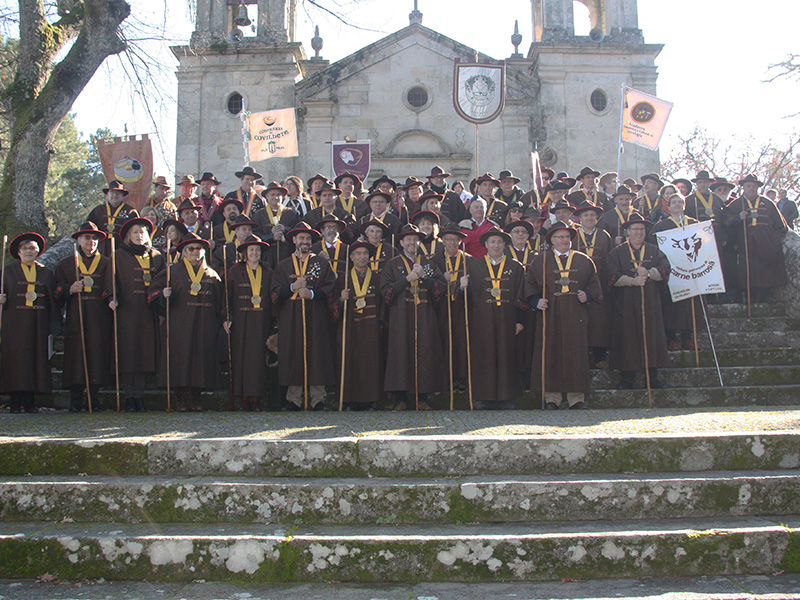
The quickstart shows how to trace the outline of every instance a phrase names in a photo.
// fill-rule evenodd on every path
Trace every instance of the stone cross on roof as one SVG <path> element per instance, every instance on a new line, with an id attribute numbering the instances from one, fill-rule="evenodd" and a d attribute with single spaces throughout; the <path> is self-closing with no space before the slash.
<path id="1" fill-rule="evenodd" d="M 423 15 L 418 9 L 418 0 L 414 0 L 414 7 L 413 11 L 409 15 L 410 26 L 415 24 L 422 25 L 422 19 Z"/>

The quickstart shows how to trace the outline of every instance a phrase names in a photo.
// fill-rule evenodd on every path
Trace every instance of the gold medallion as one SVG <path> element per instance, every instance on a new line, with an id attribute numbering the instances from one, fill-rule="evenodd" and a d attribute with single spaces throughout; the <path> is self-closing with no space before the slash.
<path id="1" fill-rule="evenodd" d="M 26 301 L 31 302 L 37 301 L 36 300 L 38 296 L 36 292 L 34 291 L 30 291 L 26 292 L 25 297 Z"/>
<path id="2" fill-rule="evenodd" d="M 143 281 L 146 282 L 151 282 L 152 278 L 152 273 L 148 270 L 147 270 L 143 272 Z"/>
<path id="3" fill-rule="evenodd" d="M 252 303 L 254 307 L 260 307 L 261 302 L 263 298 L 259 295 L 253 295 L 251 298 L 251 303 Z"/>
<path id="4" fill-rule="evenodd" d="M 366 302 L 365 298 L 358 298 L 355 303 L 357 310 L 361 310 L 365 308 L 367 303 Z"/>
<path id="5" fill-rule="evenodd" d="M 199 282 L 192 282 L 190 286 L 191 291 L 195 292 L 199 292 L 201 289 L 201 283 Z"/>
<path id="6" fill-rule="evenodd" d="M 563 286 L 569 286 L 570 282 L 571 282 L 569 277 L 568 276 L 564 276 L 560 278 L 559 283 Z"/>
<path id="7" fill-rule="evenodd" d="M 501 296 L 501 289 L 499 288 L 492 288 L 491 291 L 491 295 L 495 298 L 500 298 Z"/>
<path id="8" fill-rule="evenodd" d="M 83 283 L 84 287 L 92 287 L 94 284 L 94 280 L 91 276 L 87 276 L 83 278 Z"/>
<path id="9" fill-rule="evenodd" d="M 106 228 L 109 233 L 113 233 L 115 228 L 114 224 L 110 223 L 108 223 Z"/>

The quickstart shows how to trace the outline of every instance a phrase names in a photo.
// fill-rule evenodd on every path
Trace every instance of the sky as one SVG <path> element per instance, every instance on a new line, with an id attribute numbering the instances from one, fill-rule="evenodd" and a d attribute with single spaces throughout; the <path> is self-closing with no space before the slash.
<path id="1" fill-rule="evenodd" d="M 800 49 L 795 40 L 800 4 L 792 0 L 639 0 L 639 24 L 647 43 L 665 44 L 656 62 L 659 74 L 657 96 L 675 104 L 661 146 L 662 161 L 676 146 L 678 136 L 689 134 L 698 123 L 720 139 L 743 145 L 774 141 L 777 145 L 800 130 L 797 96 L 800 81 L 765 82 L 771 75 L 769 67 Z M 114 57 L 107 61 L 74 104 L 77 126 L 86 136 L 102 127 L 121 135 L 126 125 L 129 133 L 148 133 L 155 137 L 156 172 L 172 173 L 174 162 L 177 83 L 174 74 L 177 64 L 168 47 L 186 42 L 194 28 L 187 1 L 129 0 L 133 11 L 126 24 L 129 37 L 138 38 L 162 71 L 150 87 L 161 90 L 147 112 L 138 100 L 153 90 L 130 89 L 121 73 L 125 60 Z M 514 51 L 510 41 L 516 18 L 523 38 L 520 50 L 526 53 L 531 41 L 531 0 L 495 0 L 492 5 L 503 9 L 488 12 L 486 0 L 418 0 L 424 25 L 497 59 L 507 58 Z M 349 28 L 303 0 L 299 0 L 297 38 L 305 44 L 307 55 L 314 55 L 309 42 L 316 24 L 325 43 L 321 55 L 332 62 L 407 25 L 414 0 L 324 0 L 329 5 L 337 6 L 347 19 L 366 29 Z M 588 13 L 576 2 L 576 33 L 588 29 Z"/>

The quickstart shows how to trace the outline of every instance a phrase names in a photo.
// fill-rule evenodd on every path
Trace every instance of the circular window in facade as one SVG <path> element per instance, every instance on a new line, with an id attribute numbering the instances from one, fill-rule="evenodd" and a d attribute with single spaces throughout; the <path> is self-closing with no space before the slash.
<path id="1" fill-rule="evenodd" d="M 244 102 L 242 96 L 237 92 L 232 93 L 227 100 L 227 108 L 228 112 L 232 115 L 238 115 L 243 109 Z"/>
<path id="2" fill-rule="evenodd" d="M 428 88 L 420 84 L 416 84 L 406 90 L 403 97 L 404 104 L 412 111 L 419 112 L 430 106 L 432 100 L 432 96 Z"/>
<path id="3" fill-rule="evenodd" d="M 600 89 L 596 89 L 590 94 L 589 102 L 591 110 L 597 114 L 604 114 L 608 110 L 609 106 L 608 97 L 604 91 Z"/>

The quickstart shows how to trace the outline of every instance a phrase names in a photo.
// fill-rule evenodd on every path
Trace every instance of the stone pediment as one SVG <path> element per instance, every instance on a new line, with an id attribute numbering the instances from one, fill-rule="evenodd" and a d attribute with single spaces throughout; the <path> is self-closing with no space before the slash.
<path id="1" fill-rule="evenodd" d="M 474 60 L 477 55 L 479 61 L 494 59 L 442 34 L 421 25 L 410 25 L 373 43 L 313 74 L 296 84 L 297 101 L 328 99 L 335 95 L 331 90 L 350 78 L 374 67 L 380 63 L 408 50 L 421 47 L 441 57 L 442 61 L 454 62 L 456 58 L 465 61 Z M 539 87 L 538 81 L 527 74 L 527 66 L 507 65 L 507 99 L 532 99 L 536 97 Z"/>

